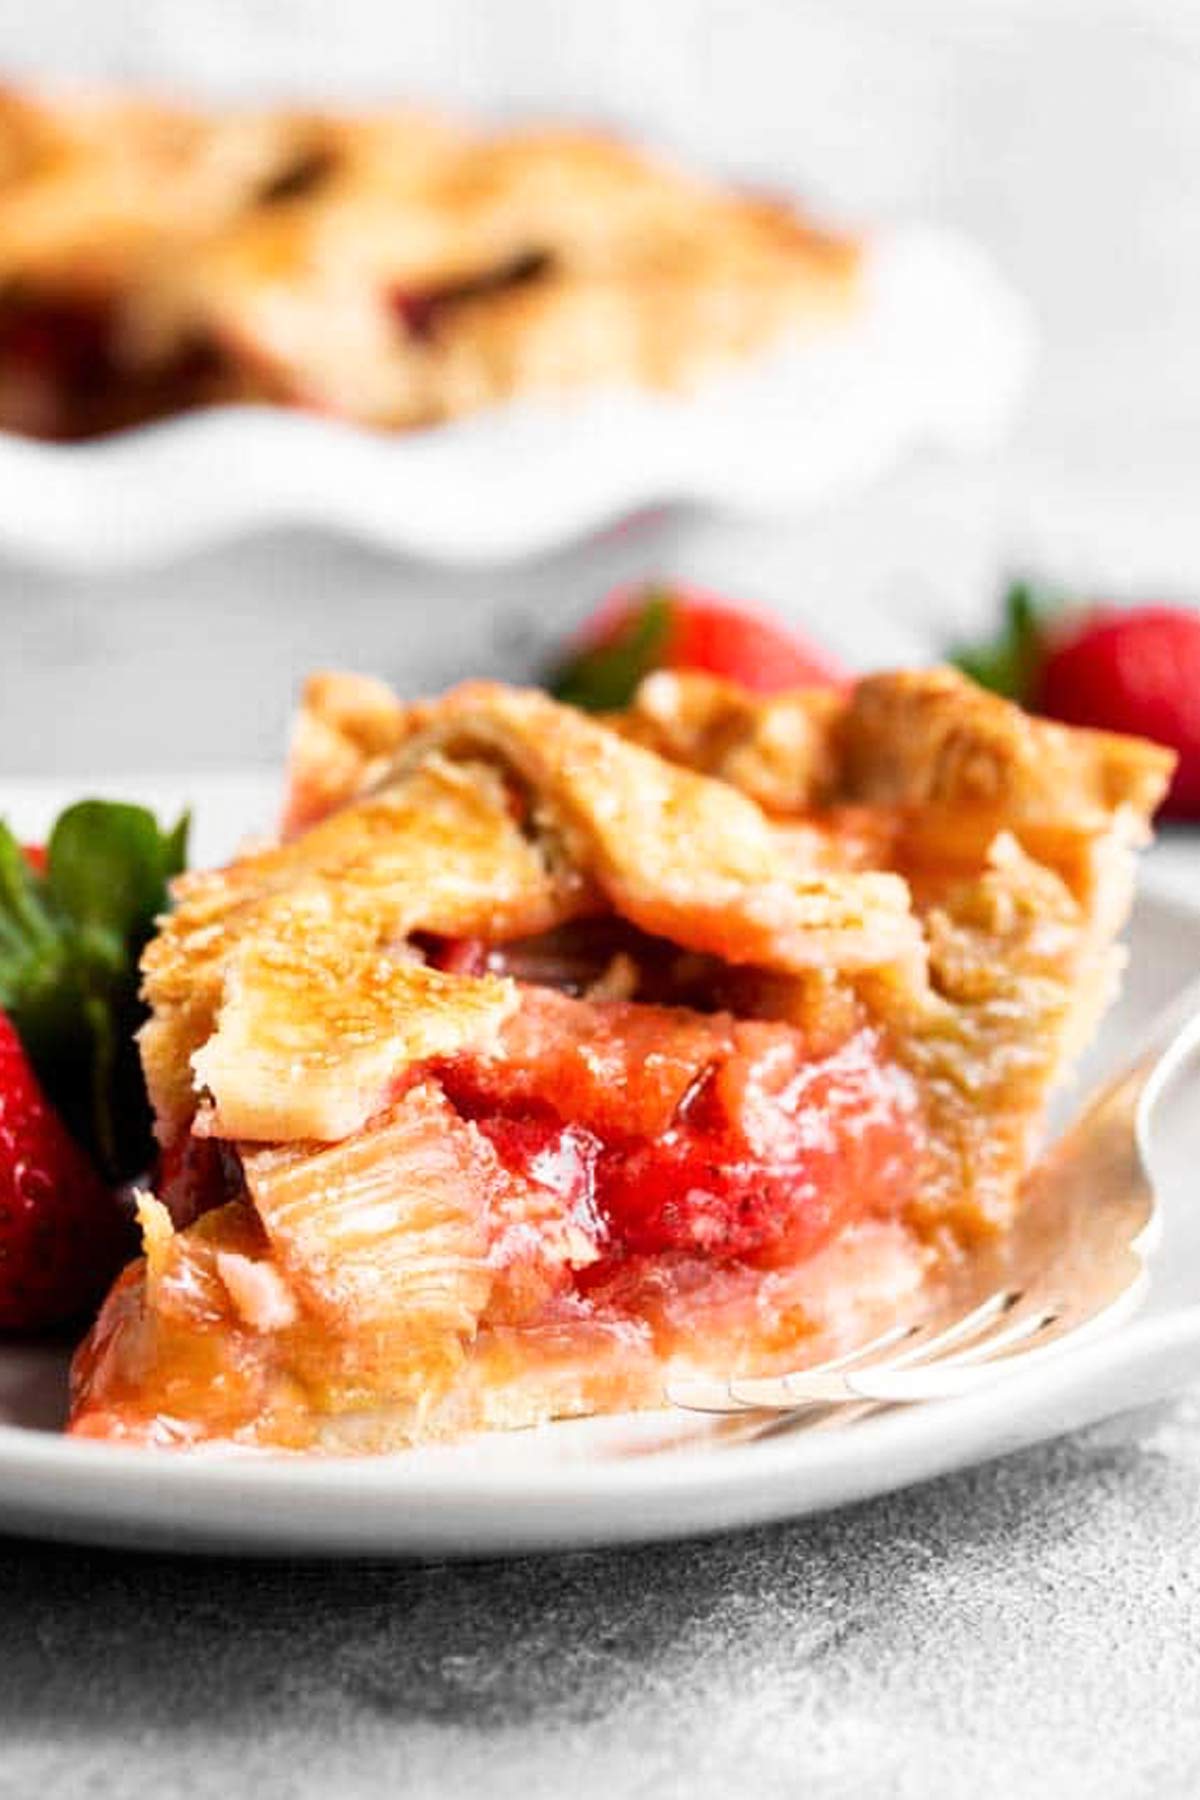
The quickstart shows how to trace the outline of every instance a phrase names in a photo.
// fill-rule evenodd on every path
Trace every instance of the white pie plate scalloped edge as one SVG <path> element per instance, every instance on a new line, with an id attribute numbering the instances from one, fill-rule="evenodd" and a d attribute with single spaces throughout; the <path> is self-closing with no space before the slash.
<path id="1" fill-rule="evenodd" d="M 850 1503 L 998 1456 L 1178 1391 L 1200 1376 L 1200 1207 L 1195 1200 L 1195 1170 L 1200 1164 L 1200 1109 L 1187 1101 L 1200 1077 L 1200 1054 L 1185 1064 L 1159 1103 L 1152 1138 L 1165 1222 L 1146 1305 L 1134 1319 L 1107 1337 L 973 1397 L 884 1414 L 843 1429 L 788 1434 L 738 1445 L 719 1442 L 707 1423 L 678 1413 L 566 1424 L 385 1458 L 301 1459 L 222 1453 L 157 1453 L 74 1442 L 46 1428 L 61 1395 L 63 1358 L 44 1351 L 0 1346 L 0 1419 L 34 1418 L 38 1425 L 0 1423 L 0 1529 L 81 1541 L 253 1554 L 484 1556 L 670 1538 L 795 1517 Z M 249 772 L 92 783 L 33 779 L 3 784 L 0 809 L 21 836 L 37 836 L 61 805 L 86 790 L 142 799 L 167 814 L 188 803 L 197 817 L 196 860 L 214 860 L 269 823 L 278 789 L 276 777 Z M 1131 959 L 1124 990 L 1080 1076 L 1068 1112 L 1094 1083 L 1130 1059 L 1145 1028 L 1200 970 L 1200 911 L 1148 884 L 1139 899 L 1130 931 Z M 1162 861 L 1189 885 L 1200 868 L 1200 845 L 1175 842 Z"/>
<path id="2" fill-rule="evenodd" d="M 876 233 L 867 254 L 864 304 L 851 322 L 684 397 L 613 388 L 556 403 L 517 403 L 441 428 L 396 435 L 371 432 L 334 420 L 258 406 L 221 407 L 79 445 L 47 445 L 0 433 L 0 549 L 49 566 L 95 572 L 152 562 L 257 529 L 303 524 L 340 530 L 397 552 L 460 565 L 507 562 L 549 551 L 644 507 L 675 502 L 703 503 L 749 512 L 795 512 L 869 481 L 914 449 L 978 453 L 1003 439 L 1028 382 L 1035 336 L 1029 311 L 974 243 L 947 231 L 912 225 Z"/>

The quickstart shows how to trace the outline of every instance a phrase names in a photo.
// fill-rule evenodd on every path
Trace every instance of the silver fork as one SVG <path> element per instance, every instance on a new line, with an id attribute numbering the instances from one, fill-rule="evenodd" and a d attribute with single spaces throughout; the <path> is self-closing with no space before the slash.
<path id="1" fill-rule="evenodd" d="M 1029 1173 L 1017 1227 L 1004 1243 L 975 1263 L 969 1275 L 944 1286 L 920 1318 L 896 1325 L 842 1355 L 803 1369 L 766 1377 L 684 1377 L 667 1384 L 669 1403 L 695 1412 L 811 1415 L 830 1422 L 885 1406 L 961 1396 L 1037 1364 L 1114 1327 L 1137 1309 L 1149 1284 L 1147 1261 L 1158 1234 L 1158 1206 L 1147 1163 L 1149 1128 L 1156 1101 L 1178 1067 L 1200 1042 L 1200 990 L 1193 988 L 1159 1020 L 1139 1058 L 1101 1092 Z"/>

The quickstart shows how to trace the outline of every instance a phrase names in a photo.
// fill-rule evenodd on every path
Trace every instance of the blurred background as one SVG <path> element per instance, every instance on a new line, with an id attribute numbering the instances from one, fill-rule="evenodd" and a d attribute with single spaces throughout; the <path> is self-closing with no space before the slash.
<path id="1" fill-rule="evenodd" d="M 1034 306 L 1042 336 L 1039 370 L 1015 435 L 1003 453 L 965 460 L 923 459 L 814 517 L 751 524 L 675 510 L 637 519 L 585 546 L 496 574 L 424 568 L 318 534 L 275 534 L 127 576 L 90 579 L 0 563 L 0 771 L 99 774 L 267 762 L 278 756 L 297 682 L 312 665 L 367 666 L 414 690 L 486 667 L 517 676 L 614 581 L 638 575 L 687 575 L 803 619 L 859 666 L 928 655 L 992 611 L 1005 573 L 1029 568 L 1089 592 L 1200 597 L 1200 9 L 1183 0 L 845 0 L 784 6 L 776 0 L 442 0 L 421 6 L 372 0 L 42 0 L 0 15 L 0 65 L 10 76 L 114 78 L 216 96 L 332 99 L 425 96 L 504 116 L 539 113 L 610 121 L 684 152 L 719 173 L 801 193 L 821 212 L 862 224 L 919 217 L 968 230 Z"/>

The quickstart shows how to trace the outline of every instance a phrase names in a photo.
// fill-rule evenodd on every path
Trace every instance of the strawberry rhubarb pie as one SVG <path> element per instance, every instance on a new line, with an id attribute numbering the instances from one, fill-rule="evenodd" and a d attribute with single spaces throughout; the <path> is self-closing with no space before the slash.
<path id="1" fill-rule="evenodd" d="M 566 127 L 484 132 L 401 108 L 349 115 L 280 109 L 202 110 L 120 96 L 0 94 L 0 426 L 42 438 L 86 438 L 214 402 L 266 402 L 325 412 L 386 430 L 428 425 L 513 398 L 612 383 L 675 388 L 785 339 L 817 332 L 858 305 L 859 245 L 819 228 L 789 204 L 723 190 L 603 135 Z"/>
<path id="2" fill-rule="evenodd" d="M 405 706 L 372 679 L 328 675 L 311 681 L 295 739 L 282 840 L 176 882 L 174 907 L 146 952 L 142 1055 L 162 1153 L 157 1192 L 140 1200 L 145 1255 L 121 1275 L 75 1361 L 71 1430 L 96 1438 L 181 1446 L 215 1440 L 286 1449 L 382 1450 L 478 1430 L 656 1405 L 676 1375 L 796 1367 L 877 1328 L 1011 1225 L 1046 1095 L 1113 993 L 1134 854 L 1170 775 L 1171 755 L 1140 741 L 1034 720 L 949 669 L 760 697 L 707 676 L 657 672 L 623 713 L 596 719 L 537 692 L 473 683 L 432 702 Z"/>

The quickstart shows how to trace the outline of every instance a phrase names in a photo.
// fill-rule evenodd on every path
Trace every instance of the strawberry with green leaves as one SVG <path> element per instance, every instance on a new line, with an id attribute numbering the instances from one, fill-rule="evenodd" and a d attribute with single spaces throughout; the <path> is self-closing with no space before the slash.
<path id="1" fill-rule="evenodd" d="M 151 1117 L 133 1036 L 145 1013 L 139 998 L 138 960 L 158 915 L 166 908 L 168 880 L 184 866 L 186 819 L 166 834 L 144 808 L 85 800 L 61 815 L 42 854 L 30 855 L 0 823 L 0 1280 L 0 1327 L 30 1329 L 71 1318 L 96 1297 L 130 1248 L 127 1224 L 113 1196 L 114 1186 L 148 1168 L 153 1152 Z"/>
<path id="2" fill-rule="evenodd" d="M 958 665 L 977 681 L 1041 714 L 1066 723 L 1145 737 L 1175 750 L 1180 760 L 1162 811 L 1165 816 L 1200 820 L 1200 610 L 1161 604 L 1122 608 L 1092 604 L 1080 605 L 1054 601 L 1021 582 L 1008 591 L 1004 631 L 991 644 L 958 654 Z"/>
<path id="3" fill-rule="evenodd" d="M 589 711 L 615 711 L 627 706 L 641 680 L 655 669 L 694 670 L 714 675 L 764 694 L 801 686 L 840 685 L 848 678 L 830 655 L 777 621 L 701 589 L 678 584 L 618 588 L 580 631 L 571 651 L 550 677 L 550 689 L 559 699 Z"/>

